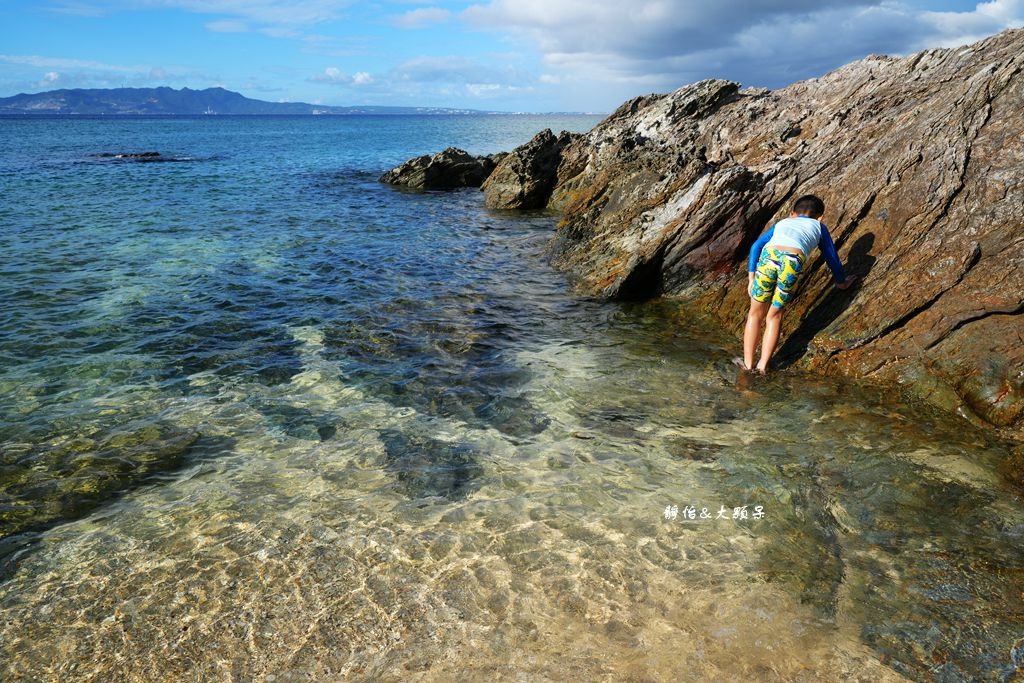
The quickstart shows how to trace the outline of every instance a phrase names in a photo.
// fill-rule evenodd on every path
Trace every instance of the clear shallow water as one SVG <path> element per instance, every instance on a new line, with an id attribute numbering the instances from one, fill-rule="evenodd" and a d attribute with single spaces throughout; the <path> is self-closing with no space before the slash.
<path id="1" fill-rule="evenodd" d="M 594 119 L 485 118 L 207 119 L 0 121 L 0 254 L 0 468 L 0 677 L 100 680 L 365 678 L 373 680 L 479 678 L 882 680 L 1010 677 L 1022 651 L 1022 498 L 997 472 L 1009 448 L 958 422 L 907 406 L 881 390 L 789 374 L 743 383 L 728 362 L 738 343 L 665 303 L 616 305 L 580 299 L 543 260 L 554 217 L 485 212 L 478 191 L 411 195 L 377 184 L 378 173 L 410 156 L 455 144 L 477 154 L 509 149 L 544 127 L 587 129 Z M 150 150 L 183 160 L 175 163 L 134 163 L 91 155 Z M 732 519 L 733 507 L 762 507 L 764 518 Z M 708 509 L 709 519 L 685 520 L 687 505 Z"/>

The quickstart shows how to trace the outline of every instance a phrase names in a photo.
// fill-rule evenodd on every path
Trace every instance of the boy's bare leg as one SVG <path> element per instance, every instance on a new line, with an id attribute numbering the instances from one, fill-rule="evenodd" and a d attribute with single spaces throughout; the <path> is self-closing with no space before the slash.
<path id="1" fill-rule="evenodd" d="M 762 324 L 770 306 L 770 302 L 759 302 L 751 297 L 749 310 L 744 333 L 744 364 L 747 369 L 753 369 L 758 340 L 760 336 Z"/>
<path id="2" fill-rule="evenodd" d="M 761 357 L 756 368 L 762 373 L 766 372 L 769 362 L 777 344 L 780 334 L 782 315 L 782 308 L 771 305 L 767 312 L 765 319 L 765 330 L 761 346 Z"/>

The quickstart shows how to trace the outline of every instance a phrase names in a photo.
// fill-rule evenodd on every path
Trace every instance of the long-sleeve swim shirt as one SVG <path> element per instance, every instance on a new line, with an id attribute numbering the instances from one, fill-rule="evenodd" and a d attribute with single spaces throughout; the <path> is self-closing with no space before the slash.
<path id="1" fill-rule="evenodd" d="M 823 256 L 833 275 L 834 281 L 838 284 L 845 282 L 846 276 L 832 239 L 825 225 L 818 220 L 804 216 L 786 218 L 777 222 L 752 245 L 748 259 L 748 269 L 751 273 L 756 270 L 758 260 L 764 246 L 781 246 L 799 248 L 807 259 L 815 247 L 820 247 Z"/>

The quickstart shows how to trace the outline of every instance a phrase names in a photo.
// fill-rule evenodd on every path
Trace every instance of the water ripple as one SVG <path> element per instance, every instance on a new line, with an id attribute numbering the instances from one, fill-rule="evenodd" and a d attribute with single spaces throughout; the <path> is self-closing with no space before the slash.
<path id="1" fill-rule="evenodd" d="M 453 678 L 882 680 L 1011 677 L 1024 621 L 1020 601 L 1024 504 L 997 469 L 1011 447 L 875 387 L 787 373 L 743 383 L 728 360 L 738 342 L 665 302 L 613 305 L 577 297 L 543 257 L 556 217 L 485 211 L 477 190 L 422 194 L 396 191 L 375 182 L 379 172 L 411 155 L 461 142 L 480 154 L 522 142 L 538 128 L 538 120 L 365 119 L 61 121 L 62 135 L 47 121 L 5 121 L 1 134 L 0 314 L 0 678 L 81 680 L 293 677 L 444 680 Z M 153 150 L 197 160 L 195 164 L 80 162 L 98 150 Z M 767 511 L 765 518 L 732 517 L 742 505 Z M 686 519 L 690 505 L 712 517 Z"/>

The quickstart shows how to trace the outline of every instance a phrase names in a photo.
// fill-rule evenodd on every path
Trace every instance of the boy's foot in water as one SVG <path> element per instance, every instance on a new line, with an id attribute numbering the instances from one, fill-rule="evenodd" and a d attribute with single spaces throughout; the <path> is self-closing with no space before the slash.
<path id="1" fill-rule="evenodd" d="M 752 374 L 765 375 L 767 372 L 758 368 L 751 368 L 747 367 L 742 357 L 737 357 L 732 358 L 732 362 L 743 370 Z"/>

